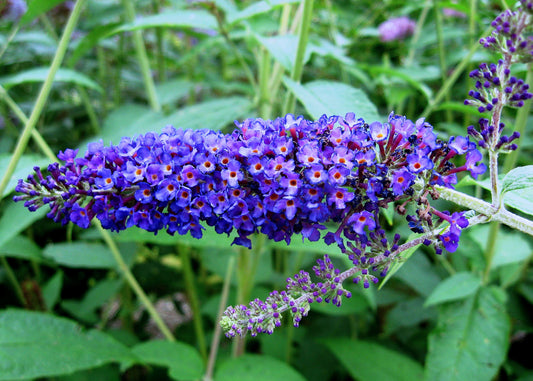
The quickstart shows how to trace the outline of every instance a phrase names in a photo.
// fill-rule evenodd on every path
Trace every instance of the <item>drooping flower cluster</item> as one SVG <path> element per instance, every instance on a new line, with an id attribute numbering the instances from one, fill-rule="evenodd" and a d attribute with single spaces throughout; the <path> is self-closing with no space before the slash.
<path id="1" fill-rule="evenodd" d="M 320 303 L 322 302 L 331 303 L 337 306 L 341 306 L 343 296 L 350 298 L 352 294 L 341 286 L 344 278 L 339 269 L 335 268 L 328 255 L 324 255 L 324 259 L 319 259 L 313 269 L 315 274 L 321 281 L 315 283 L 310 279 L 310 274 L 303 270 L 291 278 L 287 278 L 287 290 L 271 292 L 264 302 L 256 298 L 246 306 L 242 305 L 234 307 L 228 307 L 224 313 L 220 323 L 226 332 L 226 337 L 233 337 L 237 335 L 243 336 L 249 333 L 254 337 L 259 333 L 266 333 L 271 334 L 275 328 L 281 326 L 282 313 L 288 310 L 291 314 L 294 326 L 298 327 L 302 317 L 307 316 L 310 309 L 310 304 L 314 302 Z"/>
<path id="2" fill-rule="evenodd" d="M 393 18 L 385 21 L 379 25 L 378 30 L 380 37 L 381 41 L 386 42 L 397 40 L 402 40 L 409 36 L 413 34 L 416 27 L 416 22 L 412 20 L 405 16 L 401 16 L 403 17 Z"/>
<path id="3" fill-rule="evenodd" d="M 391 114 L 387 123 L 374 122 L 369 125 L 350 112 L 344 118 L 324 116 L 317 121 L 310 121 L 291 115 L 271 121 L 256 119 L 244 120 L 231 135 L 209 130 L 182 130 L 166 127 L 161 134 L 149 133 L 133 138 L 123 138 L 119 145 L 106 147 L 101 143 L 91 143 L 84 157 L 77 157 L 77 151 L 67 150 L 59 156 L 66 164 L 50 164 L 46 178 L 39 169 L 25 181 L 20 180 L 16 188 L 21 194 L 15 200 L 23 200 L 31 211 L 48 203 L 51 209 L 47 216 L 65 224 L 70 221 L 85 229 L 95 216 L 107 230 L 119 231 L 134 226 L 156 233 L 161 230 L 200 238 L 205 225 L 213 226 L 218 233 L 238 232 L 233 243 L 251 247 L 250 235 L 259 231 L 275 241 L 289 241 L 295 232 L 312 241 L 319 240 L 326 221 L 339 223 L 338 231 L 324 235 L 327 243 L 336 243 L 345 252 L 345 239 L 367 246 L 371 244 L 366 232 L 378 229 L 379 209 L 394 201 L 424 198 L 430 185 L 452 186 L 457 182 L 456 172 L 469 169 L 474 176 L 484 169 L 479 152 L 467 138 L 453 136 L 447 144 L 438 140 L 431 126 L 422 119 L 414 123 L 404 117 Z M 449 159 L 466 153 L 466 164 L 457 168 Z"/>

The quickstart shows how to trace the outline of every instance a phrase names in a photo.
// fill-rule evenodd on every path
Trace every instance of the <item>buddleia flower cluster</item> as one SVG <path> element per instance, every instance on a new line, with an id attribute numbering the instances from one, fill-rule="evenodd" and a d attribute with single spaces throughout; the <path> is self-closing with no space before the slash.
<path id="1" fill-rule="evenodd" d="M 32 211 L 46 205 L 50 207 L 47 217 L 64 224 L 71 222 L 86 229 L 93 219 L 98 219 L 104 228 L 119 231 L 135 226 L 154 233 L 164 230 L 169 234 L 188 234 L 200 239 L 207 225 L 222 235 L 237 232 L 233 244 L 251 247 L 251 234 L 262 233 L 272 240 L 290 242 L 295 233 L 313 242 L 323 238 L 327 244 L 335 244 L 349 256 L 358 272 L 352 278 L 367 287 L 378 279 L 373 273 L 383 276 L 397 253 L 400 236 L 388 238 L 379 223 L 379 211 L 397 202 L 399 212 L 405 215 L 407 203 L 415 204 L 415 214 L 407 216 L 411 229 L 417 232 L 436 232 L 423 242 L 435 246 L 439 253 L 444 249 L 455 252 L 461 231 L 469 223 L 460 212 L 452 214 L 435 210 L 429 203 L 435 185 L 451 187 L 457 183 L 457 172 L 468 171 L 475 177 L 486 170 L 475 144 L 466 137 L 452 137 L 446 142 L 438 139 L 431 125 L 421 119 L 415 122 L 392 113 L 386 123 L 376 122 L 368 124 L 351 112 L 342 117 L 325 115 L 315 122 L 290 114 L 274 120 L 246 119 L 230 134 L 207 130 L 183 130 L 167 126 L 160 134 L 148 133 L 132 138 L 123 138 L 118 145 L 104 146 L 102 142 L 92 143 L 83 157 L 78 157 L 76 150 L 68 149 L 58 155 L 65 164 L 51 163 L 45 172 L 35 167 L 35 174 L 17 183 L 15 201 L 22 201 Z M 335 271 L 326 257 L 314 274 L 325 281 L 313 283 L 308 275 L 301 273 L 289 282 L 287 291 L 271 295 L 270 310 L 275 300 L 281 312 L 293 303 L 295 322 L 307 313 L 309 299 L 329 301 L 340 306 L 342 295 L 347 296 Z M 233 314 L 227 311 L 227 318 L 239 321 L 238 317 L 251 311 L 241 309 Z M 262 303 L 253 302 L 256 310 L 266 308 Z M 324 234 L 327 224 L 337 227 Z M 230 331 L 242 334 L 248 330 L 241 328 Z M 444 221 L 447 228 L 436 229 Z"/>
<path id="2" fill-rule="evenodd" d="M 526 100 L 533 98 L 533 94 L 529 92 L 529 84 L 511 74 L 511 65 L 520 62 L 531 62 L 533 58 L 533 37 L 529 35 L 533 13 L 533 5 L 531 1 L 521 0 L 519 9 L 513 10 L 507 10 L 497 17 L 491 24 L 494 29 L 488 37 L 482 38 L 479 42 L 483 47 L 496 52 L 500 54 L 502 58 L 496 63 L 484 63 L 470 73 L 470 77 L 476 79 L 475 88 L 468 93 L 471 98 L 466 100 L 465 104 L 477 107 L 480 113 L 491 112 L 491 119 L 481 118 L 478 123 L 479 127 L 470 126 L 467 132 L 483 147 L 494 153 L 501 152 L 505 153 L 516 149 L 517 145 L 513 141 L 521 135 L 517 131 L 508 136 L 502 134 L 505 124 L 500 120 L 503 107 L 507 106 L 521 108 Z"/>

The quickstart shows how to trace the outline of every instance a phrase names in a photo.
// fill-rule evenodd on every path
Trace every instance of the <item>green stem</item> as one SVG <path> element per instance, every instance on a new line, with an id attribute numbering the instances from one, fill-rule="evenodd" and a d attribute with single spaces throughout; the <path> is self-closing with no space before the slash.
<path id="1" fill-rule="evenodd" d="M 230 37 L 225 25 L 225 20 L 223 15 L 217 7 L 213 6 L 212 10 L 217 21 L 219 31 L 224 38 L 226 42 L 234 53 L 239 63 L 243 69 L 246 76 L 250 84 L 253 86 L 254 90 L 257 90 L 257 83 L 252 70 L 244 58 L 242 54 L 238 48 L 233 42 Z"/>
<path id="2" fill-rule="evenodd" d="M 10 283 L 13 288 L 18 299 L 22 306 L 26 307 L 27 304 L 21 287 L 17 279 L 15 274 L 4 256 L 0 255 L 0 261 L 6 272 L 7 277 Z"/>
<path id="3" fill-rule="evenodd" d="M 270 104 L 272 98 L 269 91 L 270 69 L 270 53 L 264 48 L 260 48 L 260 58 L 261 56 L 259 71 L 259 87 L 260 91 L 259 104 L 260 116 L 264 119 L 271 119 L 269 104 Z"/>
<path id="4" fill-rule="evenodd" d="M 446 81 L 447 77 L 446 55 L 443 34 L 442 12 L 439 6 L 439 0 L 433 0 L 433 4 L 435 21 L 435 26 L 438 44 L 439 58 L 439 62 L 441 74 L 441 78 L 443 85 Z M 446 119 L 448 123 L 452 123 L 452 115 L 451 110 L 446 110 Z M 449 102 L 451 99 L 451 95 L 449 91 L 448 91 L 445 96 L 446 101 Z"/>
<path id="5" fill-rule="evenodd" d="M 183 272 L 186 290 L 192 310 L 193 322 L 195 332 L 200 353 L 205 361 L 207 360 L 207 352 L 205 336 L 202 321 L 202 315 L 201 315 L 199 299 L 195 289 L 197 289 L 195 284 L 194 273 L 191 262 L 191 257 L 190 248 L 182 246 L 179 249 L 179 253 L 182 260 Z"/>
<path id="6" fill-rule="evenodd" d="M 162 109 L 157 96 L 154 82 L 152 76 L 149 62 L 141 31 L 139 30 L 132 31 L 134 44 L 136 52 L 143 78 L 146 93 L 151 107 L 154 111 L 158 112 Z M 135 8 L 132 0 L 122 0 L 123 6 L 125 11 L 126 21 L 132 23 L 135 19 Z"/>
<path id="7" fill-rule="evenodd" d="M 9 45 L 10 44 L 17 33 L 19 29 L 19 23 L 17 23 L 13 25 L 7 38 L 4 45 L 0 48 L 0 60 L 1 58 L 7 49 Z"/>
<path id="8" fill-rule="evenodd" d="M 213 373 L 216 361 L 217 353 L 219 347 L 220 341 L 221 332 L 222 328 L 220 324 L 216 324 L 213 336 L 208 362 L 203 380 L 206 381 L 212 381 Z M 229 290 L 231 278 L 234 268 L 234 258 L 232 255 L 229 260 L 224 279 L 223 287 L 217 315 L 217 322 L 220 322 L 224 311 L 227 305 L 229 294 Z"/>
<path id="9" fill-rule="evenodd" d="M 165 29 L 163 28 L 155 28 L 155 32 L 157 53 L 156 52 L 157 58 L 157 64 L 158 80 L 163 83 L 166 79 L 165 64 L 164 48 L 163 46 L 164 38 L 163 40 Z M 154 14 L 159 14 L 161 6 L 162 0 L 152 0 L 153 7 L 154 11 Z"/>
<path id="10" fill-rule="evenodd" d="M 490 220 L 499 222 L 520 231 L 533 236 L 533 221 L 524 218 L 506 210 L 503 206 L 498 208 L 495 207 L 489 203 L 479 199 L 452 189 L 439 186 L 434 187 L 439 193 L 439 197 L 445 200 L 453 202 L 466 208 L 471 209 L 489 218 Z"/>
<path id="11" fill-rule="evenodd" d="M 291 75 L 291 79 L 296 82 L 300 83 L 303 71 L 305 55 L 308 41 L 309 33 L 313 12 L 313 0 L 304 0 L 303 7 L 303 16 L 299 32 L 299 40 L 293 69 Z M 295 104 L 295 99 L 294 94 L 290 91 L 288 91 L 283 110 L 284 115 L 291 112 L 294 112 Z"/>
<path id="12" fill-rule="evenodd" d="M 0 84 L 0 99 L 3 99 L 8 106 L 25 126 L 29 122 L 27 117 L 17 104 L 8 94 Z M 32 129 L 31 133 L 32 137 L 36 143 L 45 155 L 52 161 L 56 161 L 57 159 L 55 155 L 46 142 L 39 133 L 36 129 Z"/>
<path id="13" fill-rule="evenodd" d="M 92 221 L 96 225 L 104 240 L 110 249 L 115 260 L 127 282 L 146 309 L 148 313 L 168 341 L 176 341 L 173 335 L 165 324 L 152 303 L 145 293 L 144 291 L 135 278 L 123 258 L 116 244 L 113 240 L 109 232 L 103 229 L 100 223 L 96 219 Z"/>
<path id="14" fill-rule="evenodd" d="M 497 240 L 500 227 L 500 223 L 495 221 L 490 224 L 489 234 L 488 237 L 487 246 L 485 252 L 485 257 L 486 261 L 485 270 L 483 276 L 483 283 L 487 284 L 489 280 L 490 271 L 492 266 L 493 258 L 494 258 Z"/>
<path id="15" fill-rule="evenodd" d="M 100 124 L 98 118 L 95 111 L 94 107 L 86 90 L 80 85 L 75 85 L 78 92 L 86 110 L 92 128 L 94 133 L 97 134 L 101 133 Z"/>
<path id="16" fill-rule="evenodd" d="M 524 134 L 527 124 L 528 117 L 530 113 L 532 101 L 527 101 L 522 108 L 519 109 L 517 113 L 515 125 L 515 131 L 519 132 L 524 140 Z M 507 173 L 515 167 L 522 145 L 518 145 L 518 148 L 507 155 L 504 161 L 503 169 L 503 173 Z M 525 83 L 529 84 L 533 83 L 533 67 L 531 63 L 529 63 Z"/>
<path id="17" fill-rule="evenodd" d="M 479 47 L 481 45 L 478 43 L 473 44 L 468 53 L 455 68 L 452 73 L 448 78 L 439 91 L 431 101 L 426 107 L 422 113 L 420 117 L 427 118 L 431 113 L 439 104 L 443 98 L 450 90 L 469 63 L 472 57 Z M 489 26 L 483 33 L 480 37 L 488 35 L 493 27 Z"/>
<path id="18" fill-rule="evenodd" d="M 107 68 L 104 49 L 100 46 L 96 46 L 96 51 L 98 67 L 98 80 L 101 85 L 104 86 L 104 92 L 101 99 L 101 118 L 105 119 L 107 112 L 107 106 L 108 94 L 106 90 L 106 86 L 103 85 L 106 84 Z"/>
<path id="19" fill-rule="evenodd" d="M 43 84 L 29 119 L 18 141 L 6 171 L 0 184 L 0 194 L 3 194 L 20 158 L 22 155 L 32 134 L 32 132 L 43 110 L 47 100 L 57 71 L 61 65 L 71 38 L 72 33 L 74 30 L 86 0 L 78 0 L 75 5 L 66 25 L 51 65 L 47 76 Z"/>
<path id="20" fill-rule="evenodd" d="M 405 62 L 405 66 L 408 67 L 412 65 L 415 55 L 415 47 L 420 37 L 423 25 L 425 24 L 425 20 L 430 9 L 431 1 L 427 0 L 425 5 L 417 21 L 415 30 L 411 39 L 410 44 L 409 52 L 407 58 Z"/>

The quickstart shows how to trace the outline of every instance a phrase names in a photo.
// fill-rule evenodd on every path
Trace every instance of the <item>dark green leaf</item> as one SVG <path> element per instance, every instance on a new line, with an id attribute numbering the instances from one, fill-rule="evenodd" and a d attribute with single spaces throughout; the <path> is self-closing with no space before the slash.
<path id="1" fill-rule="evenodd" d="M 57 263 L 64 266 L 76 268 L 116 268 L 116 263 L 110 250 L 105 246 L 101 244 L 78 242 L 72 242 L 70 243 L 60 243 L 47 245 L 43 251 L 44 256 L 53 260 Z"/>
<path id="2" fill-rule="evenodd" d="M 110 35 L 122 32 L 142 29 L 163 27 L 166 28 L 190 28 L 213 29 L 217 29 L 218 25 L 215 17 L 206 11 L 202 10 L 181 10 L 165 12 L 158 14 L 147 16 L 137 18 L 134 22 L 117 27 Z"/>
<path id="3" fill-rule="evenodd" d="M 0 78 L 0 83 L 7 89 L 20 84 L 31 82 L 44 82 L 48 75 L 49 71 L 49 67 L 37 67 L 39 68 L 34 68 L 11 75 L 5 76 Z M 98 84 L 84 74 L 75 71 L 70 69 L 59 68 L 54 78 L 54 82 L 64 82 L 73 83 L 93 89 L 103 93 L 103 89 Z"/>
<path id="4" fill-rule="evenodd" d="M 379 285 L 380 290 L 388 281 L 406 262 L 416 251 L 422 244 L 418 244 L 402 252 L 400 256 L 395 259 L 389 269 L 385 278 L 381 281 Z M 411 234 L 407 241 L 417 238 L 421 234 Z"/>
<path id="5" fill-rule="evenodd" d="M 66 0 L 33 0 L 28 2 L 28 7 L 27 11 L 20 20 L 20 24 L 24 25 L 29 23 L 38 17 L 43 14 L 65 1 Z"/>
<path id="6" fill-rule="evenodd" d="M 21 235 L 17 235 L 6 242 L 0 247 L 0 255 L 4 256 L 30 260 L 38 262 L 41 262 L 45 260 L 43 256 L 40 247 L 31 240 L 26 237 Z"/>
<path id="7" fill-rule="evenodd" d="M 337 358 L 353 378 L 359 380 L 377 380 L 406 381 L 421 380 L 423 373 L 423 368 L 419 363 L 401 353 L 389 349 L 375 343 L 341 338 L 336 338 L 322 341 Z"/>
<path id="8" fill-rule="evenodd" d="M 376 108 L 363 91 L 342 83 L 330 81 L 315 81 L 302 85 L 284 76 L 283 80 L 288 89 L 298 98 L 312 118 L 317 119 L 324 114 L 329 116 L 334 115 L 344 116 L 347 112 L 354 112 L 357 118 L 362 118 L 368 122 L 376 121 L 381 119 Z"/>
<path id="9" fill-rule="evenodd" d="M 66 300 L 61 303 L 61 307 L 67 311 L 73 316 L 82 321 L 89 323 L 96 323 L 99 317 L 95 314 L 95 310 L 101 307 L 111 298 L 116 295 L 123 283 L 122 279 L 106 279 L 99 282 L 87 292 L 82 301 L 72 300 Z"/>
<path id="10" fill-rule="evenodd" d="M 104 333 L 96 330 L 85 331 L 77 324 L 69 320 L 44 313 L 19 310 L 5 310 L 0 313 L 0 376 L 0 380 L 30 379 L 44 377 L 51 377 L 100 366 L 107 363 L 125 361 L 136 362 L 137 360 L 130 350 Z"/>
<path id="11" fill-rule="evenodd" d="M 508 232 L 501 229 L 498 233 L 498 237 L 494 251 L 494 256 L 491 265 L 491 269 L 494 269 L 504 265 L 523 261 L 529 258 L 532 253 L 531 247 L 529 241 L 520 232 Z M 490 227 L 486 225 L 482 226 L 476 227 L 475 234 L 469 234 L 475 242 L 476 241 L 483 250 L 487 250 L 487 243 L 489 240 Z"/>
<path id="12" fill-rule="evenodd" d="M 481 285 L 481 279 L 472 273 L 464 272 L 459 272 L 442 281 L 433 291 L 426 300 L 425 307 L 455 300 L 463 299 L 475 293 Z"/>
<path id="13" fill-rule="evenodd" d="M 273 380 L 294 381 L 303 381 L 305 380 L 299 373 L 284 362 L 267 356 L 246 354 L 242 356 L 228 360 L 219 367 L 216 372 L 215 377 L 216 381 L 269 381 Z"/>
<path id="14" fill-rule="evenodd" d="M 439 381 L 490 380 L 494 378 L 505 358 L 509 343 L 510 321 L 505 309 L 505 295 L 503 291 L 495 287 L 479 288 L 477 293 L 464 300 L 440 306 L 439 322 L 429 337 L 428 352 L 426 362 L 426 381 Z"/>
<path id="15" fill-rule="evenodd" d="M 46 207 L 41 208 L 34 212 L 30 212 L 23 206 L 23 202 L 17 202 L 9 201 L 7 207 L 5 208 L 4 213 L 0 219 L 0 247 L 1 247 L 38 219 L 42 218 L 48 211 Z"/>
<path id="16" fill-rule="evenodd" d="M 202 359 L 197 350 L 190 345 L 180 342 L 158 341 L 152 341 L 139 344 L 132 348 L 132 352 L 143 362 L 169 368 L 169 376 L 175 380 L 196 380 L 201 379 L 204 372 L 204 367 Z"/>
<path id="17" fill-rule="evenodd" d="M 29 174 L 33 172 L 33 167 L 38 166 L 45 166 L 49 163 L 49 159 L 39 155 L 22 155 L 19 160 L 16 167 L 14 172 L 2 196 L 2 198 L 6 196 L 14 190 L 17 183 L 19 179 L 25 179 Z M 5 173 L 9 164 L 12 155 L 8 154 L 2 154 L 0 157 L 0 172 Z"/>
<path id="18" fill-rule="evenodd" d="M 58 300 L 59 300 L 63 283 L 63 271 L 57 271 L 55 275 L 43 286 L 42 290 L 42 294 L 44 301 L 47 310 L 52 310 Z"/>

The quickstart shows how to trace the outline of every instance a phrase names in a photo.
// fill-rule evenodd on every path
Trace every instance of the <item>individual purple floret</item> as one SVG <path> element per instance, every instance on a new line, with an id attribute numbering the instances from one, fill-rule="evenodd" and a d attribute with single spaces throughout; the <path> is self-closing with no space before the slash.
<path id="1" fill-rule="evenodd" d="M 0 20 L 5 19 L 11 21 L 17 21 L 26 13 L 27 9 L 27 5 L 26 1 L 22 0 L 7 0 L 6 2 L 2 1 L 3 4 L 0 4 Z"/>
<path id="2" fill-rule="evenodd" d="M 401 40 L 413 34 L 416 27 L 416 22 L 412 20 L 405 16 L 396 18 L 392 18 L 384 22 L 379 25 L 378 30 L 380 37 L 381 41 L 386 42 L 397 40 Z"/>
<path id="3" fill-rule="evenodd" d="M 455 138 L 463 144 L 459 152 L 456 144 L 443 144 L 437 141 L 430 125 L 421 119 L 414 123 L 404 117 L 391 114 L 387 123 L 376 122 L 368 125 L 348 114 L 346 118 L 322 116 L 317 122 L 290 115 L 275 120 L 247 119 L 231 134 L 207 130 L 178 130 L 167 126 L 161 134 L 149 133 L 133 138 L 123 138 L 117 146 L 105 146 L 101 143 L 91 143 L 84 157 L 76 157 L 77 151 L 67 150 L 58 156 L 66 163 L 48 165 L 48 174 L 45 178 L 39 169 L 25 181 L 20 180 L 15 190 L 23 194 L 15 197 L 16 201 L 25 201 L 25 206 L 34 211 L 47 203 L 51 209 L 47 216 L 64 224 L 72 222 L 84 228 L 96 217 L 107 230 L 118 231 L 134 226 L 155 233 L 164 229 L 170 234 L 187 234 L 200 238 L 206 225 L 213 226 L 216 232 L 229 234 L 235 229 L 238 236 L 233 243 L 251 247 L 250 235 L 256 232 L 266 234 L 270 240 L 290 242 L 293 233 L 301 233 L 303 237 L 313 241 L 319 240 L 327 222 L 338 223 L 338 231 L 325 236 L 327 243 L 336 243 L 344 251 L 346 238 L 370 244 L 366 234 L 379 228 L 377 222 L 380 208 L 399 200 L 419 199 L 413 188 L 418 181 L 420 190 L 432 185 L 452 186 L 457 182 L 456 172 L 469 170 L 475 175 L 483 170 L 475 165 L 482 157 L 467 138 Z M 467 155 L 467 164 L 457 167 L 449 161 L 453 156 Z"/>

